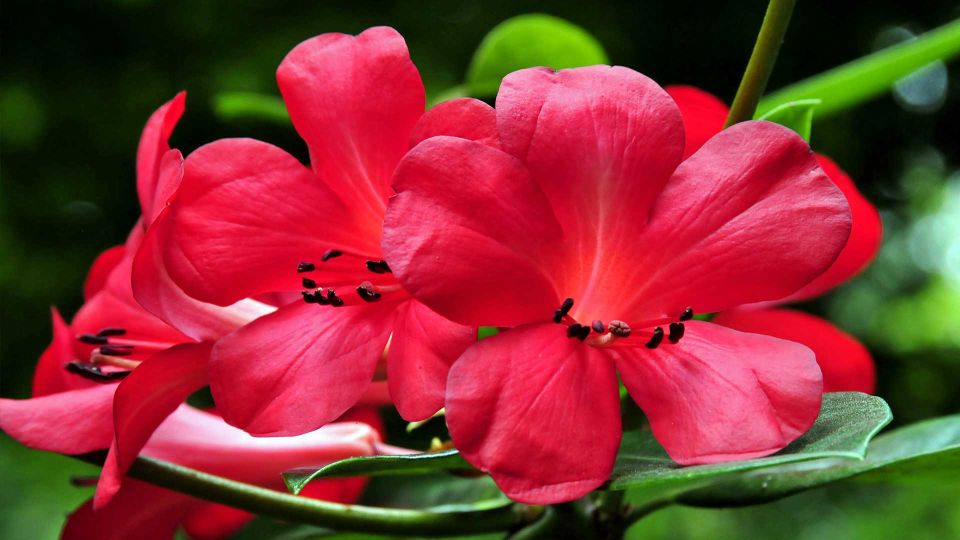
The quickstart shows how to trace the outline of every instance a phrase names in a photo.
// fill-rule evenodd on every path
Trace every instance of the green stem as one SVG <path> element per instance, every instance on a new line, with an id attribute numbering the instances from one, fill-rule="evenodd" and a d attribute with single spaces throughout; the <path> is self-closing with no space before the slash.
<path id="1" fill-rule="evenodd" d="M 542 508 L 516 504 L 487 510 L 434 512 L 417 510 L 392 509 L 340 504 L 291 495 L 231 480 L 150 458 L 139 457 L 128 473 L 131 477 L 196 497 L 284 520 L 315 525 L 345 531 L 371 533 L 428 536 L 448 536 L 503 531 L 535 521 L 543 512 Z"/>
<path id="2" fill-rule="evenodd" d="M 765 16 L 749 61 L 738 89 L 724 127 L 728 127 L 736 123 L 752 119 L 771 74 L 794 8 L 796 0 L 770 0 Z"/>
<path id="3" fill-rule="evenodd" d="M 257 120 L 286 125 L 290 125 L 291 121 L 284 102 L 278 97 L 274 96 L 249 92 L 223 92 L 214 96 L 213 109 L 216 116 L 225 121 L 246 120 Z"/>
<path id="4" fill-rule="evenodd" d="M 764 98 L 757 109 L 759 116 L 782 104 L 803 99 L 817 98 L 823 101 L 816 109 L 816 118 L 820 119 L 834 113 L 844 110 L 888 91 L 896 81 L 935 61 L 949 59 L 960 54 L 960 18 L 919 36 L 915 39 L 892 46 L 781 89 Z"/>

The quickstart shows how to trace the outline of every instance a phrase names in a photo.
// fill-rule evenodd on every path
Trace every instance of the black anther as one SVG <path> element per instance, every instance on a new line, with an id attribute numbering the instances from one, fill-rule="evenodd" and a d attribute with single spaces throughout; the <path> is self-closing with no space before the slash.
<path id="1" fill-rule="evenodd" d="M 679 317 L 679 321 L 687 321 L 693 319 L 694 313 L 692 307 L 686 307 Z"/>
<path id="2" fill-rule="evenodd" d="M 81 342 L 86 344 L 97 345 L 102 345 L 108 343 L 107 337 L 103 336 L 96 335 L 90 334 L 82 334 L 76 337 Z"/>
<path id="3" fill-rule="evenodd" d="M 117 336 L 121 336 L 126 334 L 126 329 L 117 327 L 107 327 L 100 330 L 97 334 L 97 336 L 104 337 Z"/>
<path id="4" fill-rule="evenodd" d="M 335 307 L 340 307 L 344 305 L 344 301 L 336 295 L 335 291 L 331 288 L 332 289 L 328 289 L 327 294 L 326 301 L 331 305 Z"/>
<path id="5" fill-rule="evenodd" d="M 325 262 L 329 260 L 343 255 L 343 251 L 332 249 L 328 249 L 321 257 L 321 262 Z"/>
<path id="6" fill-rule="evenodd" d="M 99 348 L 100 354 L 111 356 L 128 356 L 132 354 L 134 347 L 127 345 L 104 345 Z"/>
<path id="7" fill-rule="evenodd" d="M 644 345 L 650 349 L 654 349 L 658 347 L 662 341 L 664 337 L 664 332 L 661 327 L 657 327 L 653 330 L 653 334 L 649 341 Z"/>
<path id="8" fill-rule="evenodd" d="M 361 299 L 367 302 L 374 302 L 380 299 L 382 295 L 377 291 L 373 284 L 368 281 L 366 281 L 356 288 L 356 290 Z"/>
<path id="9" fill-rule="evenodd" d="M 672 343 L 678 343 L 683 336 L 685 332 L 685 327 L 683 323 L 674 322 L 676 323 L 670 323 L 669 327 L 669 331 L 668 340 Z"/>
<path id="10" fill-rule="evenodd" d="M 375 261 L 371 260 L 367 260 L 365 264 L 367 269 L 372 272 L 378 274 L 390 273 L 392 272 L 390 268 L 385 260 L 381 260 Z"/>
<path id="11" fill-rule="evenodd" d="M 569 312 L 572 308 L 574 304 L 574 300 L 571 298 L 566 298 L 562 303 L 560 307 L 554 312 L 553 319 L 554 322 L 559 324 L 562 320 Z"/>
<path id="12" fill-rule="evenodd" d="M 317 282 L 314 280 L 309 278 L 303 277 L 302 280 L 302 286 L 305 288 L 309 289 L 313 289 L 317 287 Z"/>
<path id="13" fill-rule="evenodd" d="M 129 375 L 132 371 L 120 371 L 104 372 L 97 366 L 90 364 L 73 361 L 66 364 L 66 368 L 68 372 L 76 374 L 88 379 L 100 382 L 119 380 Z"/>
<path id="14" fill-rule="evenodd" d="M 298 273 L 310 272 L 315 270 L 315 264 L 311 262 L 305 261 L 298 263 L 297 270 Z"/>

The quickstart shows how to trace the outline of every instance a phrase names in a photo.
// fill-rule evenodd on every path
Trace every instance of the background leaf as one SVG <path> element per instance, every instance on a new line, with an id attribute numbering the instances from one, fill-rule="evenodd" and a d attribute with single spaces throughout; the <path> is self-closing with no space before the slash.
<path id="1" fill-rule="evenodd" d="M 751 460 L 686 467 L 682 467 L 673 462 L 648 430 L 626 433 L 610 483 L 610 489 L 624 489 L 638 487 L 656 487 L 666 489 L 680 489 L 732 473 L 752 470 L 782 464 L 828 457 L 858 460 L 864 457 L 869 440 L 893 418 L 887 403 L 878 397 L 857 393 L 832 393 L 825 395 L 819 417 L 808 432 L 778 453 L 771 456 Z"/>
<path id="2" fill-rule="evenodd" d="M 466 84 L 470 95 L 477 97 L 489 97 L 497 94 L 502 78 L 509 73 L 521 69 L 538 66 L 545 66 L 558 69 L 608 63 L 608 57 L 601 44 L 589 33 L 577 25 L 556 17 L 540 14 L 529 14 L 511 18 L 494 27 L 481 42 L 474 55 L 468 71 Z"/>
<path id="3" fill-rule="evenodd" d="M 815 108 L 823 102 L 818 99 L 804 99 L 791 102 L 785 103 L 756 118 L 756 119 L 769 121 L 782 125 L 791 129 L 798 133 L 803 139 L 809 143 L 811 138 L 811 131 Z"/>

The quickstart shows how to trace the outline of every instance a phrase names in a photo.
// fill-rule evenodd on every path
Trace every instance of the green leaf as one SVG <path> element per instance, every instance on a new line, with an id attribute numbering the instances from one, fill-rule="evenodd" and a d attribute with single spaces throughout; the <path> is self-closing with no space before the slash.
<path id="1" fill-rule="evenodd" d="M 420 474 L 444 470 L 471 470 L 472 468 L 459 454 L 458 450 L 446 450 L 444 451 L 403 455 L 379 455 L 354 457 L 334 462 L 318 469 L 301 468 L 285 472 L 283 478 L 290 491 L 297 495 L 310 481 L 320 478 L 363 476 L 383 476 Z"/>
<path id="2" fill-rule="evenodd" d="M 248 92 L 223 92 L 214 96 L 213 105 L 214 112 L 218 119 L 225 121 L 242 121 L 253 120 L 264 121 L 286 125 L 290 125 L 290 119 L 284 103 L 279 97 Z"/>
<path id="3" fill-rule="evenodd" d="M 538 66 L 545 66 L 558 69 L 608 63 L 608 58 L 601 44 L 590 34 L 582 28 L 560 18 L 541 14 L 528 14 L 511 18 L 499 24 L 486 35 L 474 55 L 469 68 L 466 81 L 470 95 L 477 97 L 487 97 L 495 95 L 504 76 L 516 70 Z"/>
<path id="4" fill-rule="evenodd" d="M 893 481 L 950 483 L 960 481 L 960 414 L 922 422 L 895 430 L 876 438 L 870 445 L 866 459 L 861 461 L 827 459 L 763 469 L 729 476 L 679 495 L 676 500 L 684 504 L 709 507 L 739 505 L 769 501 L 834 482 L 853 478 L 864 481 Z"/>
<path id="5" fill-rule="evenodd" d="M 759 116 L 783 104 L 805 99 L 817 98 L 823 101 L 816 112 L 819 119 L 857 105 L 890 90 L 897 81 L 935 61 L 946 60 L 960 54 L 960 18 L 952 22 L 919 36 L 914 40 L 895 45 L 779 90 L 762 99 L 756 112 Z"/>
<path id="6" fill-rule="evenodd" d="M 814 116 L 814 109 L 823 102 L 818 99 L 804 99 L 783 104 L 769 111 L 761 116 L 757 117 L 758 120 L 764 120 L 776 123 L 791 129 L 798 133 L 805 141 L 810 142 L 812 124 Z"/>
<path id="7" fill-rule="evenodd" d="M 783 464 L 829 457 L 859 460 L 864 457 L 869 440 L 893 418 L 889 406 L 880 398 L 859 393 L 832 393 L 825 395 L 819 417 L 809 431 L 777 454 L 752 460 L 683 467 L 672 461 L 648 431 L 626 432 L 609 485 L 609 489 L 654 488 L 672 491 L 700 484 L 706 481 L 735 473 Z"/>
<path id="8" fill-rule="evenodd" d="M 499 507 L 508 505 L 512 502 L 502 493 L 489 476 L 471 477 L 463 477 L 450 474 L 431 473 L 426 475 L 379 477 L 373 478 L 365 491 L 361 502 L 368 505 L 390 508 L 417 509 L 435 511 L 474 511 Z"/>

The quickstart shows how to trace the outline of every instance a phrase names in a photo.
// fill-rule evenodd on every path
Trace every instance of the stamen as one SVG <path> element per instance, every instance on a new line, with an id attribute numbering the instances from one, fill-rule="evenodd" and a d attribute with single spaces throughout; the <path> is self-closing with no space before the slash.
<path id="1" fill-rule="evenodd" d="M 632 330 L 628 324 L 622 321 L 618 320 L 614 320 L 609 323 L 608 329 L 610 333 L 618 337 L 626 338 L 630 336 Z"/>
<path id="2" fill-rule="evenodd" d="M 391 273 L 392 271 L 388 265 L 386 261 L 382 259 L 378 261 L 368 260 L 366 262 L 366 266 L 368 270 L 374 273 L 379 274 Z"/>
<path id="3" fill-rule="evenodd" d="M 302 277 L 302 284 L 304 288 L 310 289 L 314 289 L 317 287 L 317 283 L 315 280 L 308 278 L 304 277 L 303 279 Z"/>
<path id="4" fill-rule="evenodd" d="M 99 348 L 100 354 L 111 356 L 128 356 L 132 354 L 134 347 L 130 345 L 104 345 Z"/>
<path id="5" fill-rule="evenodd" d="M 594 332 L 602 334 L 605 330 L 604 323 L 600 320 L 594 320 L 591 325 L 591 327 Z"/>
<path id="6" fill-rule="evenodd" d="M 664 332 L 661 327 L 657 327 L 653 330 L 653 334 L 649 341 L 644 345 L 650 349 L 654 349 L 658 347 L 662 341 L 664 337 Z"/>
<path id="7" fill-rule="evenodd" d="M 327 290 L 327 297 L 326 299 L 328 303 L 334 307 L 340 307 L 344 305 L 344 301 L 336 295 L 336 294 L 333 288 Z"/>
<path id="8" fill-rule="evenodd" d="M 314 303 L 322 305 L 327 305 L 328 301 L 324 298 L 323 293 L 320 289 L 316 291 L 302 291 L 301 293 L 303 297 L 304 302 L 308 303 Z"/>
<path id="9" fill-rule="evenodd" d="M 108 343 L 107 337 L 103 336 L 96 335 L 90 334 L 82 334 L 77 337 L 78 341 L 86 344 L 97 345 L 102 345 Z"/>
<path id="10" fill-rule="evenodd" d="M 574 300 L 571 298 L 566 298 L 562 303 L 560 307 L 554 312 L 553 319 L 554 322 L 559 324 L 572 308 L 574 304 Z"/>
<path id="11" fill-rule="evenodd" d="M 670 323 L 669 327 L 669 331 L 668 340 L 672 343 L 678 343 L 683 336 L 685 332 L 685 327 L 683 323 Z"/>
<path id="12" fill-rule="evenodd" d="M 382 295 L 378 292 L 373 284 L 368 281 L 364 281 L 356 289 L 357 292 L 361 299 L 367 302 L 374 302 L 380 299 Z"/>
<path id="13" fill-rule="evenodd" d="M 311 262 L 304 261 L 299 263 L 298 262 L 297 271 L 298 273 L 302 273 L 309 272 L 315 270 L 315 264 Z"/>
<path id="14" fill-rule="evenodd" d="M 123 371 L 103 372 L 99 367 L 89 364 L 74 361 L 66 364 L 66 368 L 68 372 L 76 374 L 88 379 L 100 382 L 105 381 L 110 381 L 122 379 L 131 373 L 130 371 Z"/>
<path id="15" fill-rule="evenodd" d="M 692 307 L 686 307 L 682 313 L 679 318 L 680 321 L 687 321 L 692 319 L 694 315 L 694 313 Z"/>
<path id="16" fill-rule="evenodd" d="M 126 329 L 117 327 L 107 327 L 100 330 L 97 334 L 97 336 L 104 337 L 117 336 L 121 336 L 126 334 Z"/>
<path id="17" fill-rule="evenodd" d="M 343 251 L 332 249 L 328 249 L 321 257 L 321 262 L 325 262 L 333 258 L 339 257 L 343 255 Z"/>
<path id="18" fill-rule="evenodd" d="M 583 325 L 579 323 L 573 323 L 567 327 L 566 333 L 569 338 L 576 338 L 583 342 L 589 335 L 590 333 L 590 327 Z"/>

